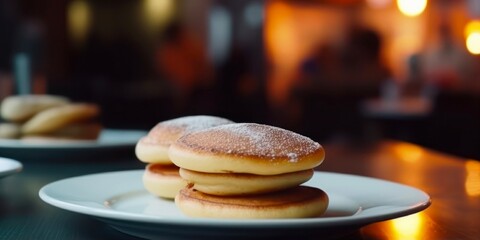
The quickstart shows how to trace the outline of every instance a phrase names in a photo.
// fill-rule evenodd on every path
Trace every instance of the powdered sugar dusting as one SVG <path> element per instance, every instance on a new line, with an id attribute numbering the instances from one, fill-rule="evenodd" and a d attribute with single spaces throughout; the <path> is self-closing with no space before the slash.
<path id="1" fill-rule="evenodd" d="M 288 157 L 290 162 L 296 162 L 298 159 L 298 155 L 297 153 L 289 152 L 291 153 L 287 153 L 287 157 Z"/>
<path id="2" fill-rule="evenodd" d="M 194 116 L 189 116 L 177 118 L 165 121 L 159 123 L 149 132 L 148 136 L 144 141 L 151 143 L 158 143 L 162 144 L 169 145 L 175 141 L 183 135 L 191 132 L 205 129 L 225 124 L 230 124 L 235 122 L 227 119 L 214 116 L 202 115 L 196 115 Z"/>
<path id="3" fill-rule="evenodd" d="M 159 123 L 160 124 L 166 127 L 177 128 L 181 129 L 186 133 L 193 131 L 206 129 L 207 128 L 221 125 L 226 124 L 234 123 L 233 121 L 223 118 L 213 116 L 203 115 L 192 116 L 182 117 L 174 119 L 169 120 Z"/>
<path id="4" fill-rule="evenodd" d="M 317 151 L 321 148 L 321 145 L 307 137 L 301 135 L 281 128 L 265 125 L 253 123 L 240 123 L 236 124 L 231 124 L 214 127 L 209 129 L 190 133 L 179 139 L 178 144 L 192 147 L 206 151 L 232 154 L 242 156 L 258 156 L 273 160 L 279 158 L 286 159 L 291 163 L 297 162 L 299 158 Z"/>

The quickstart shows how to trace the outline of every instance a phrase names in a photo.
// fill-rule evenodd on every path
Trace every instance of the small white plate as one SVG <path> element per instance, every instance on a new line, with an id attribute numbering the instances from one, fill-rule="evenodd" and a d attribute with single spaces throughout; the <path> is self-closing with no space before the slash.
<path id="1" fill-rule="evenodd" d="M 22 168 L 23 167 L 21 163 L 15 160 L 6 158 L 0 157 L 0 178 L 13 174 L 17 172 L 20 172 Z"/>
<path id="2" fill-rule="evenodd" d="M 38 160 L 49 159 L 47 160 L 70 158 L 84 158 L 87 156 L 105 156 L 112 153 L 117 150 L 126 149 L 131 150 L 136 144 L 139 139 L 147 134 L 147 131 L 133 130 L 126 130 L 104 129 L 97 140 L 89 140 L 69 141 L 61 142 L 57 141 L 53 142 L 27 141 L 3 139 L 0 140 L 0 156 L 8 157 L 23 160 L 28 160 L 33 159 Z"/>
<path id="3" fill-rule="evenodd" d="M 355 229 L 374 222 L 386 220 L 411 214 L 427 208 L 430 204 L 430 197 L 425 193 L 415 188 L 387 181 L 365 177 L 343 174 L 323 172 L 315 172 L 313 178 L 305 184 L 323 189 L 328 194 L 330 201 L 326 214 L 322 217 L 302 219 L 280 219 L 248 220 L 191 218 L 183 215 L 171 201 L 154 197 L 144 190 L 142 180 L 143 169 L 87 175 L 61 180 L 44 186 L 39 193 L 41 199 L 52 205 L 63 209 L 96 217 L 120 231 L 139 237 L 150 239 L 165 239 L 180 238 L 185 239 L 214 238 L 225 239 L 249 237 L 260 238 L 268 238 L 276 235 L 285 237 L 323 233 L 325 237 L 346 233 L 346 229 Z"/>

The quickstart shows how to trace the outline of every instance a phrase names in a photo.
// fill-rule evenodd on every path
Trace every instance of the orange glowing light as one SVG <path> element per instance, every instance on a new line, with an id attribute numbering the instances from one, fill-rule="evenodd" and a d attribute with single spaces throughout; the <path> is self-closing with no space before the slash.
<path id="1" fill-rule="evenodd" d="M 395 145 L 393 150 L 396 156 L 405 161 L 410 162 L 416 162 L 420 159 L 421 159 L 424 154 L 424 150 L 421 148 L 412 144 L 405 143 L 401 143 L 397 145 Z"/>
<path id="2" fill-rule="evenodd" d="M 466 38 L 467 37 L 473 33 L 480 33 L 480 20 L 472 20 L 474 21 L 470 21 L 465 27 L 465 28 L 464 32 Z"/>
<path id="3" fill-rule="evenodd" d="M 423 225 L 425 216 L 420 213 L 415 214 L 396 219 L 391 221 L 392 225 L 392 231 L 395 234 L 393 239 L 404 240 L 406 239 L 413 240 L 421 239 L 421 229 Z"/>
<path id="4" fill-rule="evenodd" d="M 405 15 L 410 17 L 414 17 L 419 15 L 423 13 L 426 8 L 427 4 L 427 0 L 397 0 L 397 5 L 401 13 Z"/>
<path id="5" fill-rule="evenodd" d="M 468 195 L 473 197 L 478 196 L 480 196 L 480 162 L 473 160 L 467 160 L 465 163 L 465 169 L 467 174 L 465 182 L 465 190 Z"/>

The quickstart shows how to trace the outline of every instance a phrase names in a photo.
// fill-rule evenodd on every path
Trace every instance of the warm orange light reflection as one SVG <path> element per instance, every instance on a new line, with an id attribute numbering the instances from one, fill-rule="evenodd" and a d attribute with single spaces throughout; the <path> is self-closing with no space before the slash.
<path id="1" fill-rule="evenodd" d="M 395 145 L 393 150 L 395 155 L 401 159 L 408 162 L 415 162 L 419 160 L 424 154 L 424 150 L 420 147 L 416 146 L 412 144 L 405 143 L 401 143 L 397 145 Z"/>
<path id="2" fill-rule="evenodd" d="M 394 234 L 394 239 L 403 240 L 412 240 L 421 239 L 420 233 L 424 222 L 424 216 L 422 213 L 419 213 L 392 220 L 392 231 Z"/>
<path id="3" fill-rule="evenodd" d="M 469 35 L 466 40 L 466 46 L 468 51 L 472 54 L 476 55 L 480 54 L 480 32 L 474 32 Z"/>
<path id="4" fill-rule="evenodd" d="M 467 160 L 465 164 L 465 168 L 467 174 L 465 182 L 465 187 L 466 193 L 470 196 L 480 196 L 480 162 L 478 162 L 474 160 Z"/>
<path id="5" fill-rule="evenodd" d="M 407 16 L 412 17 L 420 15 L 426 8 L 427 4 L 427 0 L 397 0 L 397 5 L 401 13 Z"/>

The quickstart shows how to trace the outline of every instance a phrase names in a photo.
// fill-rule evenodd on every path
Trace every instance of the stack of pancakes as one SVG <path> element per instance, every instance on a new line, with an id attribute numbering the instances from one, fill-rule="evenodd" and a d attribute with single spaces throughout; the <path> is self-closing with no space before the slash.
<path id="1" fill-rule="evenodd" d="M 90 140 L 97 139 L 102 128 L 96 119 L 100 113 L 99 107 L 95 104 L 79 103 L 73 103 L 68 99 L 64 97 L 51 95 L 19 95 L 5 98 L 2 102 L 0 109 L 1 117 L 8 122 L 0 124 L 0 138 L 18 138 L 26 140 Z"/>
<path id="2" fill-rule="evenodd" d="M 320 189 L 300 185 L 312 177 L 314 168 L 322 163 L 325 153 L 321 145 L 306 137 L 287 130 L 271 126 L 252 123 L 239 123 L 218 126 L 185 134 L 173 143 L 170 147 L 168 153 L 170 160 L 180 168 L 180 175 L 188 184 L 175 198 L 176 205 L 187 215 L 195 217 L 230 218 L 294 218 L 319 216 L 325 212 L 328 204 L 328 196 Z"/>
<path id="3" fill-rule="evenodd" d="M 178 118 L 160 122 L 149 131 L 148 135 L 140 139 L 137 144 L 135 150 L 137 158 L 143 162 L 148 163 L 143 176 L 143 182 L 146 189 L 154 195 L 165 198 L 173 199 L 181 189 L 185 187 L 187 183 L 179 176 L 179 168 L 173 164 L 168 155 L 169 146 L 183 135 L 190 132 L 204 129 L 225 124 L 234 123 L 228 119 L 212 116 L 197 115 L 199 116 L 190 116 Z"/>

